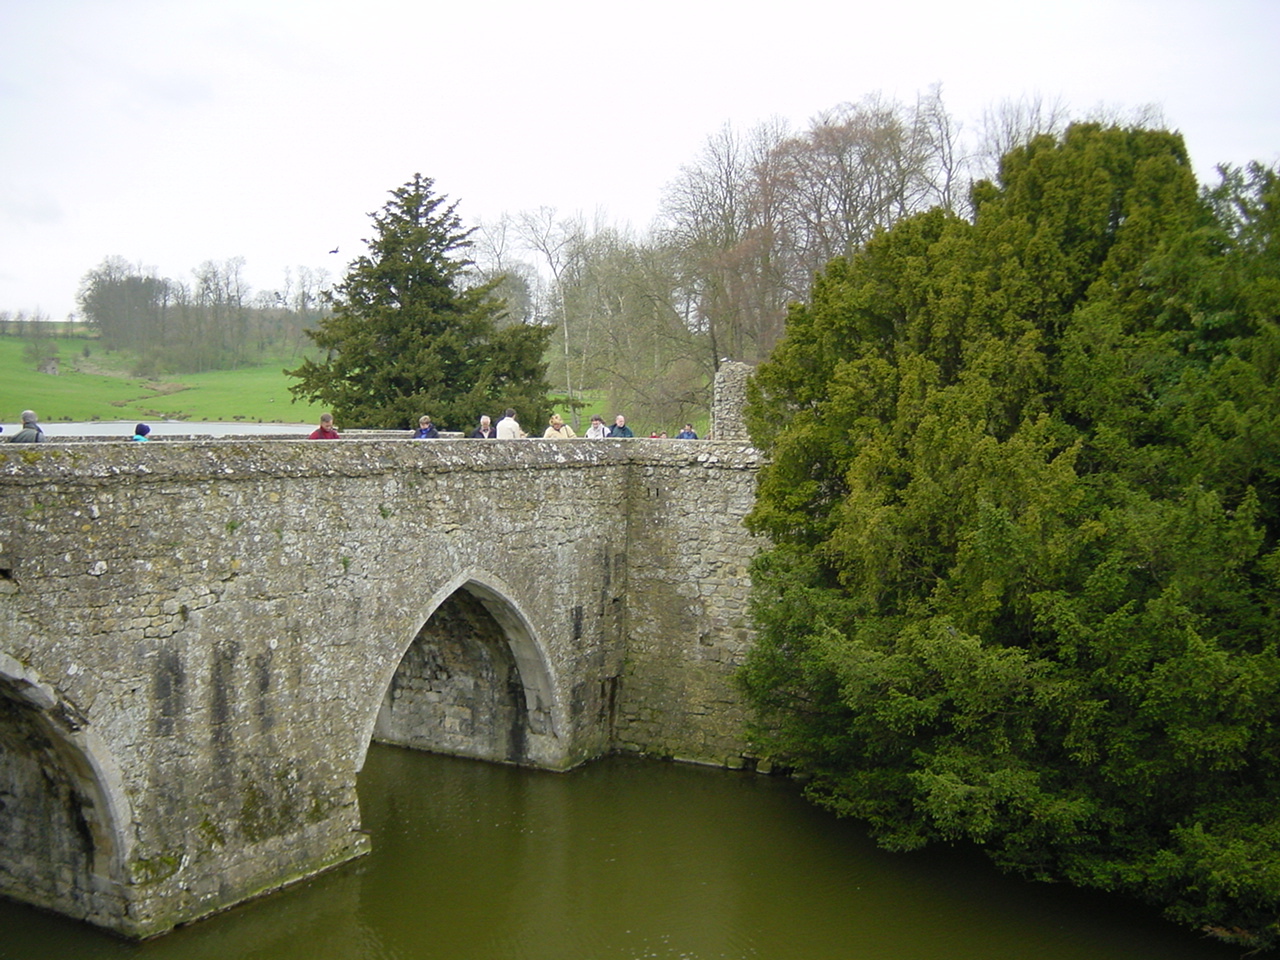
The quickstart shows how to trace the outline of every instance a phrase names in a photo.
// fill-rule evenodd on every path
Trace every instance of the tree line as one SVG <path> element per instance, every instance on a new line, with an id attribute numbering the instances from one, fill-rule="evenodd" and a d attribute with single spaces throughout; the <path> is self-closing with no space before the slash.
<path id="1" fill-rule="evenodd" d="M 190 282 L 157 276 L 154 270 L 127 262 L 122 256 L 110 256 L 83 277 L 77 298 L 82 318 L 106 350 L 128 351 L 137 357 L 133 373 L 140 376 L 237 368 L 279 355 L 294 356 L 308 343 L 304 333 L 324 314 L 322 295 L 329 282 L 327 270 L 303 267 L 287 272 L 281 287 L 254 293 L 243 276 L 245 260 L 239 256 L 222 262 L 206 261 L 193 270 Z"/>
<path id="2" fill-rule="evenodd" d="M 1032 97 L 991 107 L 970 131 L 947 111 L 940 89 L 933 88 L 909 102 L 874 95 L 821 112 L 798 131 L 775 119 L 743 132 L 728 125 L 708 138 L 697 157 L 679 170 L 666 190 L 658 219 L 643 233 L 543 207 L 479 223 L 472 252 L 480 278 L 499 281 L 514 321 L 554 325 L 548 375 L 558 394 L 573 402 L 584 394 L 606 397 L 611 409 L 639 411 L 656 422 L 678 423 L 709 409 L 710 383 L 724 358 L 756 364 L 769 355 L 782 332 L 789 304 L 809 298 L 815 275 L 834 257 L 848 255 L 901 219 L 934 207 L 970 214 L 969 187 L 975 180 L 993 175 L 1002 154 L 1038 134 L 1062 134 L 1069 116 L 1065 104 Z M 1158 112 L 1149 106 L 1125 115 L 1116 109 L 1094 111 L 1109 121 L 1159 123 Z"/>
<path id="3" fill-rule="evenodd" d="M 493 284 L 492 294 L 506 303 L 497 325 L 553 327 L 546 358 L 552 390 L 571 411 L 589 401 L 660 423 L 679 423 L 708 411 L 713 374 L 725 358 L 755 363 L 768 356 L 783 329 L 788 303 L 807 299 L 815 275 L 831 257 L 847 254 L 901 218 L 935 206 L 967 214 L 969 183 L 993 170 L 1004 150 L 1039 133 L 1062 133 L 1068 112 L 1063 104 L 1035 99 L 1005 102 L 987 111 L 972 132 L 950 115 L 937 87 L 908 102 L 873 95 L 823 111 L 798 131 L 775 119 L 743 132 L 727 126 L 709 137 L 698 156 L 678 171 L 662 199 L 661 214 L 644 232 L 547 208 L 518 212 L 476 225 L 460 285 Z M 82 314 L 109 347 L 138 351 L 140 373 L 241 366 L 273 352 L 294 353 L 324 312 L 325 273 L 302 268 L 279 289 L 254 294 L 243 281 L 243 259 L 202 263 L 189 282 L 177 282 L 112 256 L 84 277 L 79 298 Z"/>
<path id="4" fill-rule="evenodd" d="M 760 633 L 742 677 L 763 751 L 812 774 L 808 794 L 836 812 L 866 820 L 882 845 L 903 851 L 934 842 L 974 842 L 1007 870 L 1135 896 L 1164 908 L 1167 916 L 1233 942 L 1269 947 L 1280 933 L 1280 394 L 1280 177 L 1273 168 L 1222 169 L 1220 182 L 1199 188 L 1180 135 L 1141 127 L 1080 124 L 1018 145 L 971 191 L 967 216 L 941 205 L 903 217 L 824 267 L 806 299 L 789 307 L 783 336 L 750 385 L 749 428 L 768 458 L 749 526 L 772 541 L 753 569 L 753 610 Z"/>

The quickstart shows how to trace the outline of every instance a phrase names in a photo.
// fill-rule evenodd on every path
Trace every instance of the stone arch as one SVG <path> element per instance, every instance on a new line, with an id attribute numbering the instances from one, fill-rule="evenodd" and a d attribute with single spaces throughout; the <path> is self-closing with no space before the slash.
<path id="1" fill-rule="evenodd" d="M 0 839 L 0 893 L 92 922 L 108 924 L 122 909 L 122 892 L 127 883 L 125 866 L 132 847 L 123 826 L 132 820 L 119 773 L 103 743 L 78 709 L 30 669 L 0 652 Z"/>
<path id="2" fill-rule="evenodd" d="M 402 649 L 400 658 L 381 678 L 382 697 L 363 744 L 377 740 L 434 752 L 441 752 L 500 762 L 556 768 L 565 766 L 567 752 L 559 732 L 564 728 L 553 670 L 529 620 L 511 598 L 511 591 L 494 576 L 471 570 L 447 583 L 428 601 L 426 619 Z"/>

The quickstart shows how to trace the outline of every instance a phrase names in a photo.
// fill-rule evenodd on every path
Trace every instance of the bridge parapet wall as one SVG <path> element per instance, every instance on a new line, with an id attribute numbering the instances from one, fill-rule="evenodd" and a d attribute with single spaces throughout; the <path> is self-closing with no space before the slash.
<path id="1" fill-rule="evenodd" d="M 751 638 L 745 615 L 745 569 L 755 545 L 740 525 L 753 493 L 757 454 L 743 443 L 652 441 L 312 441 L 244 439 L 154 444 L 51 444 L 0 450 L 0 653 L 22 668 L 21 679 L 0 674 L 0 712 L 29 709 L 13 691 L 35 682 L 77 719 L 67 738 L 69 796 L 112 855 L 86 851 L 87 881 L 52 893 L 0 872 L 7 892 L 136 936 L 158 932 L 359 854 L 368 844 L 360 829 L 354 783 L 391 678 L 425 621 L 459 588 L 480 599 L 513 639 L 534 723 L 524 761 L 562 770 L 615 748 L 715 763 L 734 763 L 742 754 L 741 712 L 729 678 Z"/>

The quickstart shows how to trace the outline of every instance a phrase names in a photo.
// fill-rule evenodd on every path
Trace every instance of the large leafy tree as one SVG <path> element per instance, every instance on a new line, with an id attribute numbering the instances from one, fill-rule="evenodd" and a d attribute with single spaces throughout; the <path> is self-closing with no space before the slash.
<path id="1" fill-rule="evenodd" d="M 813 773 L 810 794 L 838 812 L 866 819 L 884 846 L 907 850 L 935 840 L 977 842 L 1004 868 L 1138 896 L 1163 906 L 1171 917 L 1255 945 L 1275 939 L 1280 908 L 1280 620 L 1280 393 L 1275 376 L 1280 365 L 1280 192 L 1272 170 L 1229 171 L 1218 190 L 1199 194 L 1180 137 L 1164 132 L 1074 125 L 1060 138 L 1043 136 L 1004 157 L 999 181 L 976 187 L 972 222 L 938 210 L 903 221 L 821 275 L 808 304 L 792 307 L 783 341 L 753 381 L 749 415 L 755 439 L 770 455 L 750 524 L 774 542 L 757 563 L 753 590 L 760 639 L 742 675 L 766 748 Z"/>
<path id="2" fill-rule="evenodd" d="M 307 360 L 287 374 L 299 378 L 291 393 L 330 406 L 339 422 L 355 427 L 410 427 L 425 413 L 441 426 L 462 430 L 484 413 L 497 416 L 508 406 L 516 408 L 525 423 L 540 424 L 551 412 L 544 356 L 551 328 L 530 325 L 498 326 L 506 307 L 492 294 L 498 282 L 470 285 L 465 251 L 471 243 L 453 204 L 433 193 L 433 181 L 416 173 L 413 179 L 391 192 L 391 200 L 372 216 L 376 235 L 368 242 L 368 253 L 353 260 L 346 277 L 327 297 L 332 310 L 308 336 L 327 353 L 323 360 Z"/>
<path id="3" fill-rule="evenodd" d="M 143 349 L 152 341 L 164 335 L 164 306 L 170 292 L 170 283 L 139 267 L 129 265 L 122 257 L 109 257 L 82 278 L 77 298 L 84 319 L 98 333 L 104 347 L 108 349 Z"/>

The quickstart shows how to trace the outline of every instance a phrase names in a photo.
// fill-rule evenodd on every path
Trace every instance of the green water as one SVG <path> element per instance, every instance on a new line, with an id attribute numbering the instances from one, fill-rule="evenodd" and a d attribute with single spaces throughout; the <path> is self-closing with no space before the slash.
<path id="1" fill-rule="evenodd" d="M 362 810 L 375 847 L 372 855 L 314 880 L 145 944 L 133 945 L 18 905 L 0 902 L 0 956 L 8 960 L 203 960 L 601 960 L 650 958 L 812 960 L 1226 960 L 1242 952 L 1203 940 L 1128 904 L 1059 887 L 1023 883 L 994 873 L 980 857 L 948 850 L 896 856 L 876 850 L 856 824 L 838 821 L 800 800 L 793 783 L 752 775 L 614 757 L 567 774 L 542 773 L 374 746 L 360 782 Z"/>

